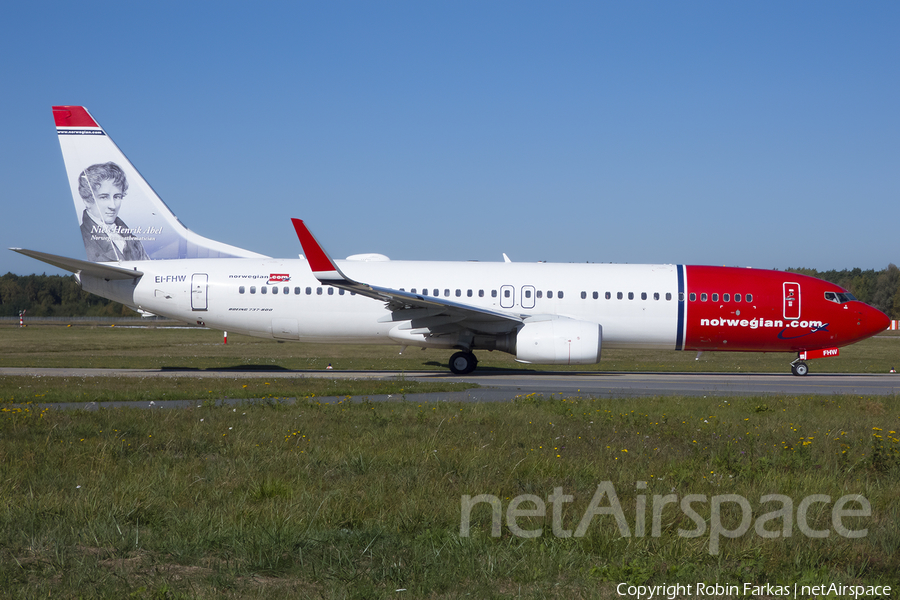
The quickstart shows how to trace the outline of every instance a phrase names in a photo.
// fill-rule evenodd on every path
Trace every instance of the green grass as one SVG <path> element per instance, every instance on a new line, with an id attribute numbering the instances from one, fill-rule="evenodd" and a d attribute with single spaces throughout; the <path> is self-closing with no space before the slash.
<path id="1" fill-rule="evenodd" d="M 0 588 L 8 598 L 241 598 L 290 597 L 347 598 L 614 598 L 616 583 L 826 583 L 900 585 L 900 508 L 895 499 L 900 468 L 898 398 L 834 397 L 555 399 L 527 396 L 510 403 L 456 404 L 339 402 L 155 411 L 116 409 L 90 413 L 0 409 Z M 584 537 L 560 538 L 551 535 L 549 519 L 520 518 L 519 527 L 546 529 L 542 536 L 528 540 L 511 535 L 504 519 L 501 537 L 492 537 L 489 506 L 473 509 L 471 536 L 460 537 L 462 495 L 493 494 L 507 507 L 513 497 L 531 493 L 545 500 L 558 487 L 575 498 L 564 506 L 563 526 L 574 529 L 600 482 L 611 481 L 633 531 L 637 495 L 700 495 L 740 494 L 756 507 L 764 494 L 781 493 L 798 502 L 809 494 L 862 494 L 871 504 L 872 516 L 849 519 L 853 529 L 868 528 L 866 537 L 808 539 L 794 527 L 791 538 L 767 539 L 753 533 L 722 541 L 719 555 L 710 555 L 708 536 L 685 538 L 676 534 L 695 525 L 677 509 L 664 512 L 660 537 L 622 537 L 610 516 L 596 516 Z M 810 514 L 811 528 L 831 529 L 831 512 L 818 505 Z M 646 491 L 636 491 L 637 481 L 648 481 Z"/>
<path id="2" fill-rule="evenodd" d="M 319 397 L 431 391 L 424 383 L 311 378 L 195 378 L 185 374 L 174 377 L 0 377 L 0 468 L 0 589 L 5 597 L 191 598 L 300 597 L 339 598 L 614 598 L 616 583 L 862 583 L 900 586 L 900 510 L 895 499 L 900 466 L 898 397 L 645 398 L 612 400 L 527 396 L 510 403 L 468 404 L 315 400 Z M 26 328 L 0 327 L 0 366 L 321 370 L 330 362 L 338 370 L 443 370 L 451 352 L 411 349 L 399 357 L 396 347 L 285 344 L 232 335 L 225 347 L 218 331 L 32 325 Z M 516 522 L 523 529 L 545 528 L 540 538 L 525 539 L 512 535 L 504 517 L 501 537 L 491 537 L 491 508 L 484 503 L 473 508 L 471 536 L 460 536 L 462 496 L 495 495 L 506 511 L 512 498 L 532 493 L 546 502 L 557 486 L 574 497 L 563 509 L 564 527 L 574 530 L 601 482 L 613 483 L 630 529 L 634 530 L 637 497 L 703 495 L 739 494 L 752 502 L 756 516 L 771 509 L 760 504 L 761 496 L 779 492 L 799 503 L 804 496 L 862 494 L 872 505 L 872 516 L 849 519 L 853 528 L 868 528 L 864 538 L 805 538 L 794 526 L 791 538 L 767 539 L 753 533 L 721 541 L 719 554 L 709 554 L 709 536 L 682 538 L 676 531 L 695 527 L 681 511 L 665 509 L 660 536 L 622 537 L 610 516 L 596 516 L 583 538 L 552 536 L 550 518 L 524 517 Z M 586 370 L 785 372 L 790 355 L 674 352 L 604 351 L 603 362 Z M 92 400 L 223 399 L 299 397 L 299 404 L 193 408 L 173 411 L 105 410 L 91 413 L 50 411 L 14 403 Z M 900 338 L 878 337 L 844 349 L 839 358 L 811 362 L 813 372 L 884 372 L 900 364 Z M 480 369 L 563 369 L 520 365 L 500 353 L 479 353 Z M 817 503 L 809 518 L 813 529 L 831 529 L 829 507 Z M 709 504 L 698 511 L 709 519 Z"/>
<path id="3" fill-rule="evenodd" d="M 411 381 L 402 378 L 389 380 L 328 378 L 275 377 L 271 378 L 223 377 L 192 378 L 188 376 L 170 377 L 61 377 L 1 376 L 0 381 L 0 404 L 79 402 L 188 400 L 211 402 L 223 399 L 268 399 L 297 398 L 304 399 L 323 396 L 356 397 L 395 394 L 401 397 L 406 394 L 436 392 L 461 391 L 479 386 L 472 384 L 448 381 L 432 382 Z"/>
<path id="4" fill-rule="evenodd" d="M 446 371 L 451 351 L 409 348 L 400 356 L 398 346 L 387 346 L 285 343 L 231 334 L 224 346 L 221 332 L 201 329 L 145 329 L 103 326 L 64 326 L 33 324 L 27 327 L 0 326 L 0 366 L 27 367 L 181 368 L 186 369 L 241 368 L 275 368 L 295 370 L 323 370 L 330 362 L 336 370 Z M 512 356 L 497 352 L 476 352 L 481 370 L 497 369 L 692 372 L 789 372 L 788 363 L 796 356 L 785 353 L 738 353 L 704 352 L 697 361 L 695 352 L 603 349 L 600 364 L 575 367 L 524 365 L 516 362 Z M 893 367 L 900 369 L 900 337 L 894 331 L 841 349 L 841 357 L 810 361 L 812 373 L 833 372 L 885 373 Z"/>

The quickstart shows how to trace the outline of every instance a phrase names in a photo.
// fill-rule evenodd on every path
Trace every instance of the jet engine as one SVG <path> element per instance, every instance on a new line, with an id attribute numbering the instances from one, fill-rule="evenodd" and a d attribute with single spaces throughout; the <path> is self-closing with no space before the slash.
<path id="1" fill-rule="evenodd" d="M 601 324 L 555 316 L 542 316 L 527 319 L 516 337 L 516 358 L 519 362 L 543 364 L 594 364 L 600 361 L 602 335 L 602 328 Z"/>

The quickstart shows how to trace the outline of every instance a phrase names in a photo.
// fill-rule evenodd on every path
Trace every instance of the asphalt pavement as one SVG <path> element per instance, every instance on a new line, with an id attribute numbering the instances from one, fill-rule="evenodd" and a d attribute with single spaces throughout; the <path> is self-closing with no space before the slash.
<path id="1" fill-rule="evenodd" d="M 887 396 L 900 394 L 900 374 L 810 374 L 802 377 L 785 374 L 677 373 L 651 373 L 492 371 L 478 372 L 465 376 L 455 376 L 445 372 L 405 372 L 272 370 L 268 371 L 255 370 L 105 369 L 46 368 L 0 368 L 0 376 L 24 375 L 60 377 L 114 376 L 119 377 L 158 377 L 299 378 L 308 377 L 346 379 L 392 379 L 402 377 L 407 380 L 469 382 L 481 386 L 467 391 L 357 397 L 353 400 L 429 402 L 502 402 L 529 395 L 606 398 L 664 396 L 762 396 L 779 394 L 798 395 L 838 395 Z M 180 401 L 140 402 L 71 403 L 51 405 L 59 409 L 76 408 L 94 410 L 98 408 L 124 406 L 158 408 L 196 407 L 201 401 L 184 400 Z M 250 400 L 221 400 L 221 404 L 245 404 Z M 344 397 L 317 399 L 323 402 L 347 401 Z"/>

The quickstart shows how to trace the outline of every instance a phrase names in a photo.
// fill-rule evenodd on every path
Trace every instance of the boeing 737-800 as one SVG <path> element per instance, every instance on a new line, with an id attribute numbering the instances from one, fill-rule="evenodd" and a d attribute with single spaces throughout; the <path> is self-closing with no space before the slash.
<path id="1" fill-rule="evenodd" d="M 600 360 L 602 347 L 706 351 L 781 352 L 796 354 L 790 369 L 798 376 L 809 372 L 805 360 L 839 355 L 839 348 L 881 332 L 890 324 L 887 315 L 855 299 L 845 288 L 814 278 L 780 271 L 669 264 L 648 265 L 394 261 L 377 254 L 351 256 L 342 261 L 332 259 L 301 220 L 292 220 L 306 258 L 272 258 L 202 237 L 183 226 L 83 106 L 55 106 L 53 113 L 88 260 L 75 259 L 22 249 L 13 250 L 72 272 L 84 290 L 149 313 L 223 330 L 279 340 L 388 344 L 457 350 L 448 363 L 452 372 L 465 375 L 476 368 L 475 350 L 508 352 L 521 362 L 541 364 L 594 364 Z"/>

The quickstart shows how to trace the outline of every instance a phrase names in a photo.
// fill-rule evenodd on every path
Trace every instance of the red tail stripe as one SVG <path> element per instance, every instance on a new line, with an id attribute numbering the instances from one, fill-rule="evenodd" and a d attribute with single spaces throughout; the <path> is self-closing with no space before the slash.
<path id="1" fill-rule="evenodd" d="M 52 106 L 56 127 L 90 127 L 99 128 L 99 126 L 92 118 L 84 107 L 78 106 Z"/>

